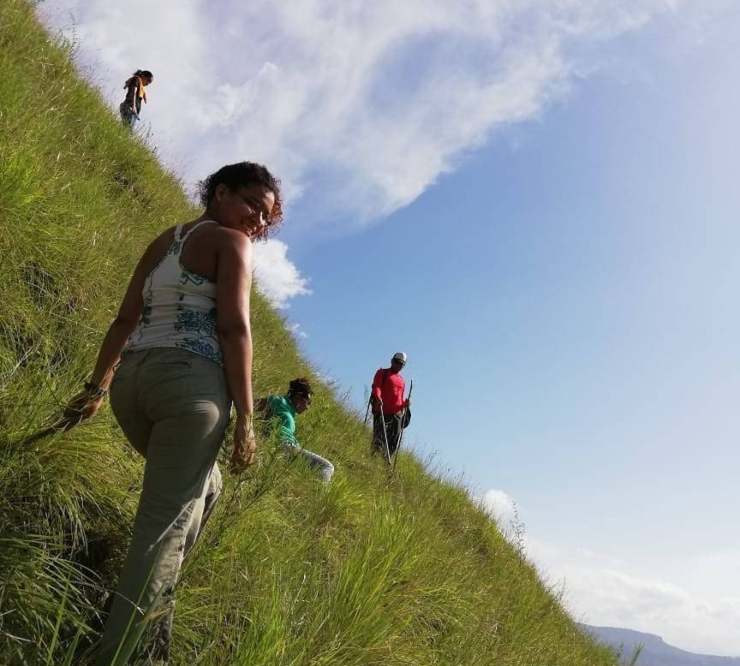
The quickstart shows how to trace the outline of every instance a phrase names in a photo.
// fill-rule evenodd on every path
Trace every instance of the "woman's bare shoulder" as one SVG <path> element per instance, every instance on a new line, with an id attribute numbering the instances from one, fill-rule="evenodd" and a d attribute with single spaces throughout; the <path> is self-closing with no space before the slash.
<path id="1" fill-rule="evenodd" d="M 228 266 L 231 262 L 251 264 L 251 242 L 243 233 L 219 224 L 204 224 L 194 228 L 201 220 L 196 220 L 191 223 L 184 225 L 184 233 L 188 234 L 192 229 L 192 241 L 188 240 L 182 250 L 181 263 L 189 270 L 214 280 L 219 266 L 224 263 Z"/>
<path id="2" fill-rule="evenodd" d="M 199 238 L 198 244 L 204 241 L 227 243 L 241 242 L 243 234 L 233 229 L 224 226 L 211 220 L 196 219 L 182 225 L 182 236 L 188 235 L 191 230 L 193 231 L 192 238 Z M 162 236 L 168 238 L 170 243 L 174 238 L 174 234 L 175 226 L 163 232 Z M 206 224 L 201 224 L 204 222 L 209 222 Z"/>
<path id="3" fill-rule="evenodd" d="M 220 225 L 211 225 L 212 229 L 209 230 L 219 250 L 230 250 L 240 252 L 248 251 L 251 246 L 251 242 L 247 236 L 243 233 L 234 229 Z"/>

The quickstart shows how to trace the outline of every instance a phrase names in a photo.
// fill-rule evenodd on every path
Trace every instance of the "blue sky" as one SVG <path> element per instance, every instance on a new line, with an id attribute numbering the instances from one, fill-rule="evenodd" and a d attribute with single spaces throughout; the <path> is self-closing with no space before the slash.
<path id="1" fill-rule="evenodd" d="M 689 650 L 740 655 L 740 539 L 738 528 L 740 446 L 738 316 L 738 212 L 740 9 L 728 2 L 528 2 L 407 5 L 380 2 L 372 9 L 297 1 L 284 11 L 259 2 L 247 10 L 223 1 L 207 14 L 197 1 L 164 7 L 150 38 L 134 46 L 116 40 L 122 25 L 137 9 L 71 1 L 43 3 L 41 13 L 49 25 L 68 31 L 74 15 L 79 61 L 115 107 L 122 59 L 156 72 L 146 116 L 163 159 L 191 182 L 226 161 L 253 157 L 264 160 L 283 176 L 292 203 L 285 229 L 262 253 L 262 287 L 285 311 L 307 356 L 361 407 L 372 373 L 398 349 L 410 354 L 405 376 L 414 379 L 415 407 L 409 443 L 454 477 L 460 476 L 507 524 L 514 501 L 526 526 L 528 553 L 551 583 L 565 586 L 565 602 L 579 619 L 649 631 Z M 202 70 L 233 55 L 246 34 L 252 38 L 245 62 Z M 190 93 L 203 102 L 184 113 L 182 104 Z M 166 15 L 175 37 L 162 28 Z"/>
<path id="2" fill-rule="evenodd" d="M 322 368 L 359 393 L 370 356 L 377 366 L 395 346 L 411 353 L 407 374 L 417 380 L 413 438 L 481 492 L 498 487 L 515 499 L 530 536 L 569 551 L 582 547 L 603 555 L 558 554 L 567 564 L 568 585 L 592 559 L 611 572 L 615 556 L 649 596 L 659 587 L 659 603 L 640 619 L 628 611 L 639 599 L 626 594 L 627 608 L 611 608 L 593 594 L 592 578 L 583 583 L 582 608 L 592 622 L 620 624 L 657 632 L 686 647 L 738 654 L 732 611 L 701 636 L 699 606 L 710 598 L 737 608 L 740 543 L 736 526 L 740 493 L 734 472 L 740 464 L 738 409 L 738 316 L 736 307 L 739 190 L 735 181 L 740 143 L 736 81 L 740 22 L 734 21 L 691 52 L 666 57 L 636 37 L 631 45 L 645 54 L 627 70 L 597 72 L 537 120 L 502 133 L 383 226 L 295 255 L 311 279 L 314 296 L 294 302 L 290 314 L 309 334 L 303 345 Z M 682 589 L 660 588 L 665 583 L 690 589 L 692 610 L 673 626 L 661 616 L 663 603 L 683 607 Z M 720 570 L 706 564 L 716 556 L 726 563 Z M 619 581 L 621 594 L 632 580 Z"/>

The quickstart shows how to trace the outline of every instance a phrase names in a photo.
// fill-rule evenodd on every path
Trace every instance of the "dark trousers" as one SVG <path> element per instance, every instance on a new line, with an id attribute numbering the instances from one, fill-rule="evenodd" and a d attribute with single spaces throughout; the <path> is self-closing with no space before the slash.
<path id="1" fill-rule="evenodd" d="M 398 447 L 402 429 L 402 425 L 403 411 L 396 414 L 373 414 L 373 448 L 385 454 L 386 437 L 390 456 L 394 455 Z M 385 435 L 384 432 L 383 424 L 385 424 Z"/>

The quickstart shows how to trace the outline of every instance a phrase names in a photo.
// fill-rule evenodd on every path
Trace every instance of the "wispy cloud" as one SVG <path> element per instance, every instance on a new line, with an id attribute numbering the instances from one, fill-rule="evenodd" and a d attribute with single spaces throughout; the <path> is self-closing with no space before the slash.
<path id="1" fill-rule="evenodd" d="M 188 182 L 194 183 L 223 164 L 244 159 L 264 162 L 283 179 L 293 228 L 306 229 L 321 225 L 361 226 L 410 203 L 500 127 L 535 117 L 594 62 L 593 48 L 624 33 L 640 29 L 658 14 L 676 11 L 681 0 L 562 0 L 554 3 L 541 0 L 415 0 L 348 3 L 343 0 L 297 0 L 292 3 L 184 0 L 110 2 L 106 0 L 49 0 L 39 5 L 39 14 L 48 25 L 76 41 L 78 61 L 115 109 L 122 98 L 122 83 L 135 67 L 151 69 L 156 76 L 143 114 L 162 159 Z M 289 271 L 289 262 L 275 244 L 268 252 L 278 256 L 280 267 L 273 271 L 262 261 L 260 283 L 273 302 L 282 306 L 294 295 L 307 293 L 298 271 Z"/>
<path id="2" fill-rule="evenodd" d="M 660 576 L 651 575 L 640 562 L 630 562 L 584 547 L 555 545 L 525 532 L 520 509 L 515 499 L 507 492 L 494 488 L 475 496 L 483 509 L 493 518 L 504 536 L 520 549 L 536 567 L 544 583 L 562 597 L 562 602 L 576 620 L 590 624 L 628 628 L 659 635 L 673 645 L 696 652 L 740 657 L 740 637 L 736 630 L 740 623 L 740 596 L 735 585 L 740 568 L 740 551 L 709 551 L 700 556 L 686 557 L 679 554 L 663 563 Z"/>
<path id="3" fill-rule="evenodd" d="M 308 338 L 308 334 L 303 330 L 300 324 L 296 322 L 291 323 L 287 324 L 286 328 L 295 338 L 300 339 L 304 339 Z"/>
<path id="4" fill-rule="evenodd" d="M 666 568 L 679 568 L 684 571 L 679 582 L 641 572 L 633 573 L 640 564 L 617 561 L 612 557 L 585 549 L 557 547 L 528 536 L 527 553 L 550 585 L 563 591 L 563 601 L 575 618 L 591 624 L 624 627 L 659 635 L 671 644 L 691 651 L 736 656 L 740 655 L 740 637 L 736 629 L 740 624 L 740 598 L 734 585 L 735 580 L 732 566 L 724 566 L 709 573 L 704 566 L 706 558 L 716 562 L 716 553 L 694 562 L 678 555 L 666 564 Z M 708 589 L 706 577 L 723 578 L 726 592 L 697 594 L 685 588 L 683 579 L 700 573 L 705 580 L 704 588 Z M 740 558 L 740 553 L 734 553 L 735 558 Z"/>
<path id="5" fill-rule="evenodd" d="M 39 11 L 48 23 L 74 32 L 79 42 L 79 59 L 90 66 L 112 105 L 120 101 L 120 84 L 131 69 L 144 66 L 156 72 L 150 107 L 145 110 L 161 154 L 189 180 L 196 180 L 223 163 L 247 157 L 266 162 L 284 178 L 290 200 L 315 222 L 341 214 L 360 223 L 390 213 L 412 201 L 498 128 L 536 116 L 548 103 L 566 90 L 582 63 L 584 48 L 644 26 L 657 14 L 675 10 L 679 1 L 661 0 L 565 0 L 557 3 L 529 0 L 448 2 L 444 0 L 381 0 L 371 3 L 301 0 L 292 3 L 176 0 L 155 3 L 133 0 L 122 5 L 101 0 L 58 0 L 42 3 Z"/>

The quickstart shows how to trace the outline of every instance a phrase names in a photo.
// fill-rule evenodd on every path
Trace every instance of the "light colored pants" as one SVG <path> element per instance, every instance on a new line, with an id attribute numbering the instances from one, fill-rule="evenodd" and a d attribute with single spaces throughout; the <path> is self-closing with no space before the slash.
<path id="1" fill-rule="evenodd" d="M 122 639 L 135 640 L 141 631 L 145 613 L 157 609 L 155 637 L 151 658 L 167 659 L 174 601 L 173 591 L 184 556 L 193 546 L 221 491 L 221 476 L 215 461 L 229 419 L 230 403 L 224 372 L 220 366 L 191 352 L 175 349 L 153 349 L 126 354 L 111 387 L 111 404 L 116 418 L 132 446 L 146 459 L 142 491 L 134 524 L 131 542 L 96 659 L 98 665 L 109 665 Z"/>
<path id="2" fill-rule="evenodd" d="M 330 461 L 315 453 L 291 444 L 283 443 L 284 449 L 291 455 L 298 455 L 302 457 L 312 469 L 316 469 L 324 482 L 328 484 L 331 480 L 335 470 L 333 465 Z"/>

